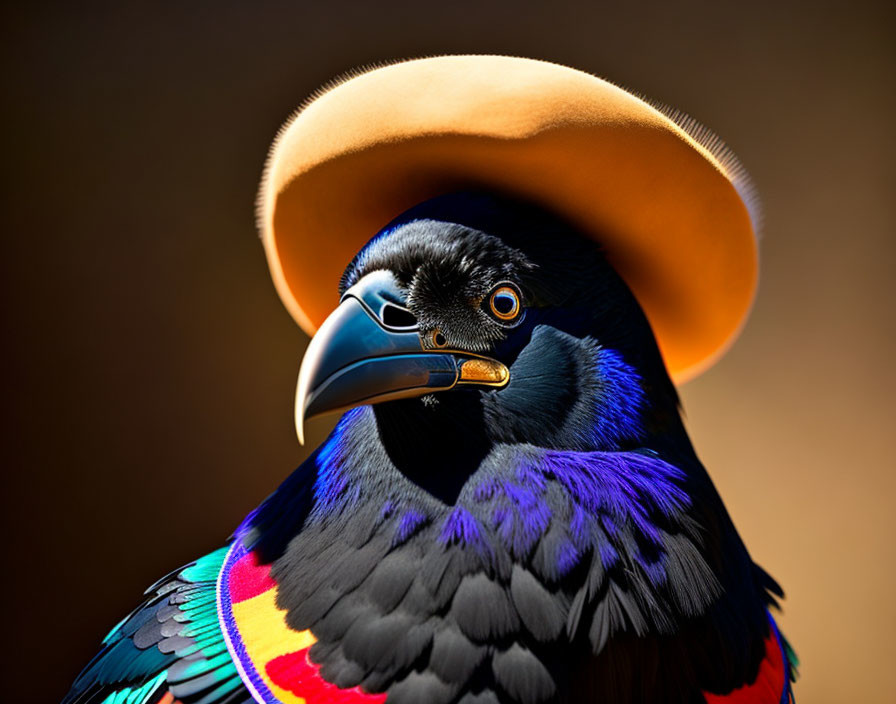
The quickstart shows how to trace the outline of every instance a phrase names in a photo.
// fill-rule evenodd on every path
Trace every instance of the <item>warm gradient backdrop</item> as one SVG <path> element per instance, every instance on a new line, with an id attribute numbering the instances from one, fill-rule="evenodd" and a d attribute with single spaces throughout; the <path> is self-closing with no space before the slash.
<path id="1" fill-rule="evenodd" d="M 803 658 L 800 703 L 893 702 L 896 646 L 894 404 L 896 219 L 894 215 L 894 25 L 885 3 L 630 3 L 628 8 L 581 2 L 218 2 L 66 4 L 54 9 L 5 3 L 0 17 L 3 82 L 2 287 L 4 383 L 2 696 L 8 702 L 56 702 L 107 631 L 161 574 L 220 544 L 237 524 L 304 456 L 292 430 L 292 392 L 306 341 L 276 299 L 253 227 L 253 197 L 267 148 L 281 121 L 317 86 L 353 66 L 387 59 L 450 52 L 510 53 L 550 59 L 596 73 L 693 114 L 725 137 L 752 172 L 765 202 L 761 287 L 752 318 L 738 344 L 718 366 L 682 390 L 693 438 L 754 555 L 789 592 L 782 624 Z M 319 442 L 326 423 L 314 425 L 311 442 Z"/>

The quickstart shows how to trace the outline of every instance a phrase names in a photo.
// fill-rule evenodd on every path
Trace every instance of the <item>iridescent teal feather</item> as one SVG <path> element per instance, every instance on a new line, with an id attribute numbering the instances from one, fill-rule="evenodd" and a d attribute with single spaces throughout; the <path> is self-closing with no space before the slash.
<path id="1" fill-rule="evenodd" d="M 103 702 L 103 704 L 144 704 L 150 697 L 154 695 L 159 688 L 165 681 L 165 671 L 161 674 L 141 686 L 134 688 L 129 687 L 113 693 L 108 696 Z"/>
<path id="2" fill-rule="evenodd" d="M 219 625 L 216 604 L 216 581 L 228 548 L 222 548 L 171 574 L 148 590 L 145 603 L 119 623 L 104 639 L 102 651 L 80 676 L 63 704 L 155 704 L 169 693 L 182 704 L 247 704 L 253 700 L 244 687 L 228 651 Z"/>

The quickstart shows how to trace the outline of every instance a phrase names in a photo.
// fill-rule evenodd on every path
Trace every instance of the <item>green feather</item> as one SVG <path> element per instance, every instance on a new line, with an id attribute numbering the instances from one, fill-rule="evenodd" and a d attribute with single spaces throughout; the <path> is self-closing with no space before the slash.
<path id="1" fill-rule="evenodd" d="M 216 581 L 229 548 L 224 547 L 209 554 L 199 559 L 190 566 L 180 572 L 179 577 L 184 580 L 190 582 L 211 582 Z"/>
<path id="2" fill-rule="evenodd" d="M 167 673 L 164 671 L 153 679 L 136 688 L 128 687 L 112 693 L 105 698 L 102 704 L 144 704 L 165 681 Z"/>
<path id="3" fill-rule="evenodd" d="M 233 676 L 225 682 L 218 686 L 197 702 L 194 704 L 212 704 L 225 696 L 243 684 L 242 683 L 234 668 Z"/>

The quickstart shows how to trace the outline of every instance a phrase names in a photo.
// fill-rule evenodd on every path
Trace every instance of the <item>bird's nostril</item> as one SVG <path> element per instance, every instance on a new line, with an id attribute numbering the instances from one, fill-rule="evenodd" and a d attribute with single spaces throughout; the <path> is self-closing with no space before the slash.
<path id="1" fill-rule="evenodd" d="M 386 303 L 381 310 L 382 321 L 385 326 L 397 328 L 412 328 L 417 326 L 417 318 L 408 310 L 393 304 Z"/>

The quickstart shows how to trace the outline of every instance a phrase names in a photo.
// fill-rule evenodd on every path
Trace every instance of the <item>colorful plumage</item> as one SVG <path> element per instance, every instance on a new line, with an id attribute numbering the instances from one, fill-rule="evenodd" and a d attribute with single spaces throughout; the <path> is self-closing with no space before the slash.
<path id="1" fill-rule="evenodd" d="M 750 557 L 684 430 L 675 391 L 642 308 L 595 242 L 559 217 L 522 201 L 476 192 L 440 196 L 407 212 L 370 241 L 348 266 L 340 285 L 341 302 L 309 348 L 300 378 L 298 417 L 344 409 L 333 434 L 237 529 L 229 545 L 164 579 L 149 591 L 146 602 L 107 636 L 101 652 L 78 679 L 64 704 L 292 702 L 474 704 L 561 702 L 778 704 L 790 702 L 794 658 L 769 613 L 781 589 Z"/>

